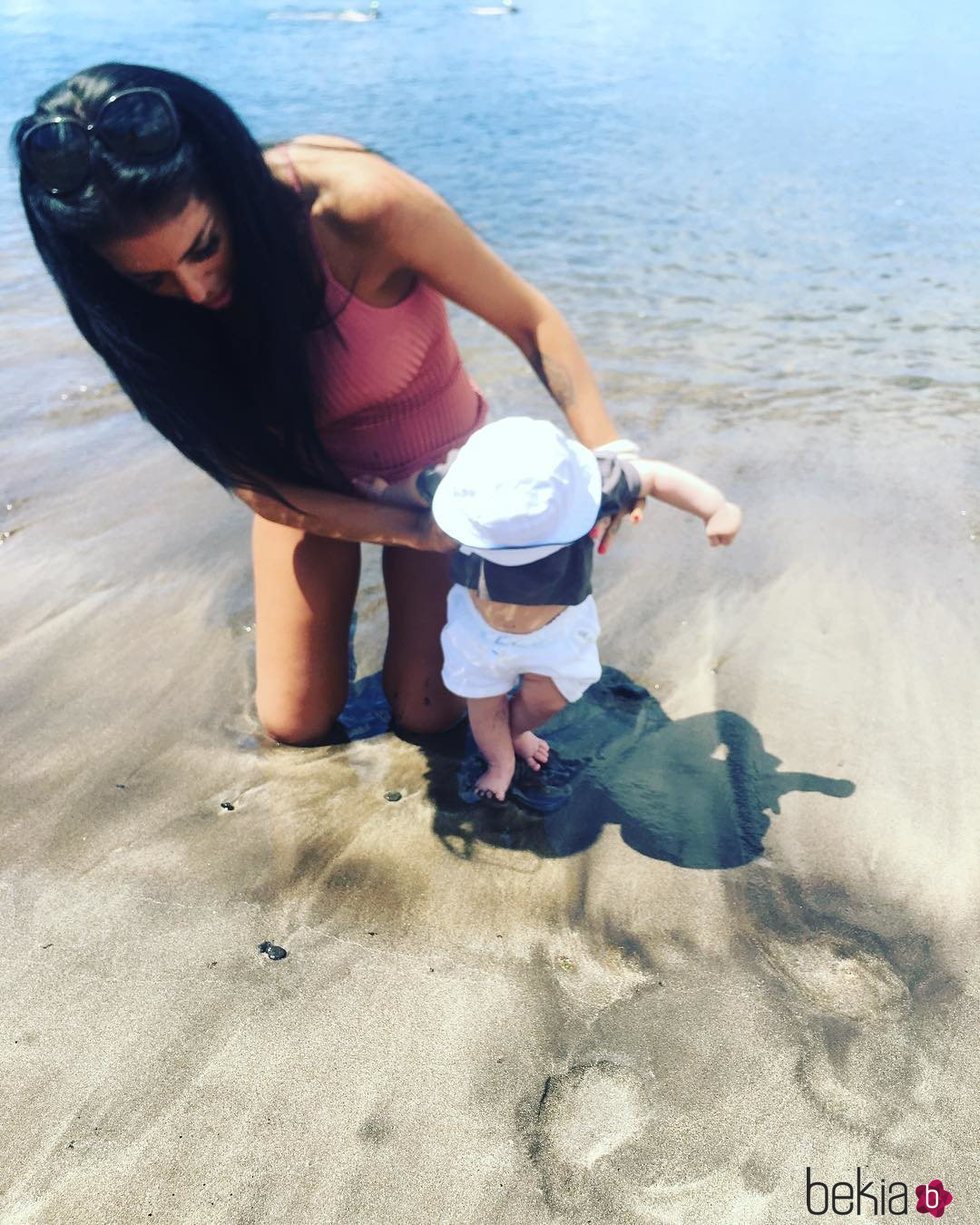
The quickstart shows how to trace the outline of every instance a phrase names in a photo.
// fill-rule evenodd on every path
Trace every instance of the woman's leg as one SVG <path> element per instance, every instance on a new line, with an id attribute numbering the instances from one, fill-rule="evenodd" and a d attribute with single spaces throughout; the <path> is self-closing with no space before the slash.
<path id="1" fill-rule="evenodd" d="M 255 517 L 253 526 L 253 565 L 255 582 L 257 703 L 259 717 L 267 733 L 276 740 L 298 745 L 322 742 L 328 737 L 346 701 L 348 689 L 348 648 L 350 624 L 360 575 L 360 545 L 328 539 Z"/>
<path id="2" fill-rule="evenodd" d="M 449 555 L 387 546 L 383 552 L 382 564 L 389 614 L 389 634 L 383 669 L 383 683 L 397 727 L 417 734 L 444 731 L 460 720 L 465 708 L 465 701 L 445 689 L 441 676 L 443 660 L 440 633 L 446 621 L 446 600 L 451 583 Z"/>

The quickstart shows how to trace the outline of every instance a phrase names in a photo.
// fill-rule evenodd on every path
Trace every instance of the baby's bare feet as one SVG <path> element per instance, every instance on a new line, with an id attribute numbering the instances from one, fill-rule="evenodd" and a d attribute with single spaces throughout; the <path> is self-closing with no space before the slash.
<path id="1" fill-rule="evenodd" d="M 513 738 L 514 749 L 516 756 L 524 760 L 531 769 L 537 771 L 548 761 L 550 747 L 547 742 L 530 731 L 526 731 Z"/>
<path id="2" fill-rule="evenodd" d="M 484 774 L 477 779 L 474 785 L 475 794 L 483 799 L 495 799 L 499 801 L 504 801 L 514 775 L 514 767 L 512 763 L 509 767 L 491 765 Z"/>

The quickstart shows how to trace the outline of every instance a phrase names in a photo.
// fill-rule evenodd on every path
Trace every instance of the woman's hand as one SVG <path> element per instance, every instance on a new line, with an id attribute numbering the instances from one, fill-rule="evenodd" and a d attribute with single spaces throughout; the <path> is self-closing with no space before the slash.
<path id="1" fill-rule="evenodd" d="M 440 553 L 451 553 L 458 549 L 458 542 L 441 530 L 429 512 L 420 517 L 420 525 L 418 535 L 418 542 L 413 546 L 422 551 L 430 551 Z"/>
<path id="2" fill-rule="evenodd" d="M 645 498 L 639 498 L 630 510 L 625 510 L 613 517 L 607 516 L 599 520 L 589 534 L 598 543 L 597 552 L 601 555 L 607 552 L 622 523 L 627 520 L 635 525 L 643 521 L 645 506 Z"/>
<path id="3" fill-rule="evenodd" d="M 736 504 L 730 502 L 726 502 L 707 520 L 705 530 L 710 546 L 730 545 L 739 531 L 742 521 L 742 512 Z"/>
<path id="4" fill-rule="evenodd" d="M 277 487 L 286 502 L 247 488 L 238 488 L 233 491 L 254 513 L 275 523 L 327 538 L 438 552 L 451 552 L 458 545 L 436 527 L 427 511 L 313 488 L 284 485 Z"/>

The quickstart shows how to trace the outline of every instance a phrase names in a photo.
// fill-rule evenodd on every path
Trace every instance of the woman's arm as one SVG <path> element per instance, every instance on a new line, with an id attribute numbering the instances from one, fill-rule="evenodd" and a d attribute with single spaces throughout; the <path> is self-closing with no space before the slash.
<path id="1" fill-rule="evenodd" d="M 595 447 L 619 435 L 605 408 L 596 380 L 570 328 L 553 304 L 498 257 L 434 191 L 391 164 L 370 156 L 350 161 L 346 173 L 323 188 L 322 206 L 365 251 L 392 271 L 407 268 L 423 278 L 447 298 L 480 317 L 506 335 L 520 349 L 567 418 L 574 432 L 586 446 Z"/>
<path id="2" fill-rule="evenodd" d="M 284 485 L 278 489 L 291 505 L 286 505 L 271 496 L 252 489 L 236 488 L 234 493 L 258 515 L 270 521 L 328 538 L 403 547 L 424 551 L 451 552 L 458 546 L 439 529 L 428 512 L 354 498 L 332 492 L 303 487 Z"/>

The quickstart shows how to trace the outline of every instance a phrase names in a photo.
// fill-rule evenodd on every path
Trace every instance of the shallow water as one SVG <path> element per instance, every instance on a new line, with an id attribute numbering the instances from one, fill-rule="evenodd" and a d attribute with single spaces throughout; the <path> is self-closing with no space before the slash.
<path id="1" fill-rule="evenodd" d="M 200 77 L 235 103 L 263 141 L 307 131 L 339 131 L 369 141 L 436 186 L 521 271 L 552 293 L 574 322 L 604 379 L 613 407 L 631 419 L 667 412 L 680 401 L 708 409 L 711 423 L 752 416 L 897 416 L 935 422 L 975 405 L 978 379 L 973 268 L 980 250 L 976 186 L 980 173 L 980 93 L 974 63 L 980 15 L 968 4 L 827 6 L 810 13 L 770 0 L 673 6 L 640 0 L 608 4 L 533 0 L 515 18 L 477 18 L 465 3 L 390 3 L 377 23 L 270 21 L 283 6 L 251 2 L 151 2 L 117 11 L 99 3 L 15 3 L 0 5 L 0 119 L 8 127 L 45 85 L 82 65 L 113 57 L 158 61 Z M 42 375 L 54 305 L 26 243 L 9 173 L 0 196 L 0 253 L 6 340 L 30 372 L 4 397 L 3 418 L 22 413 L 26 382 L 48 397 L 58 384 Z M 504 409 L 522 405 L 535 395 L 497 340 L 468 322 L 460 330 L 472 363 Z M 293 15 L 330 7 L 288 5 Z"/>

